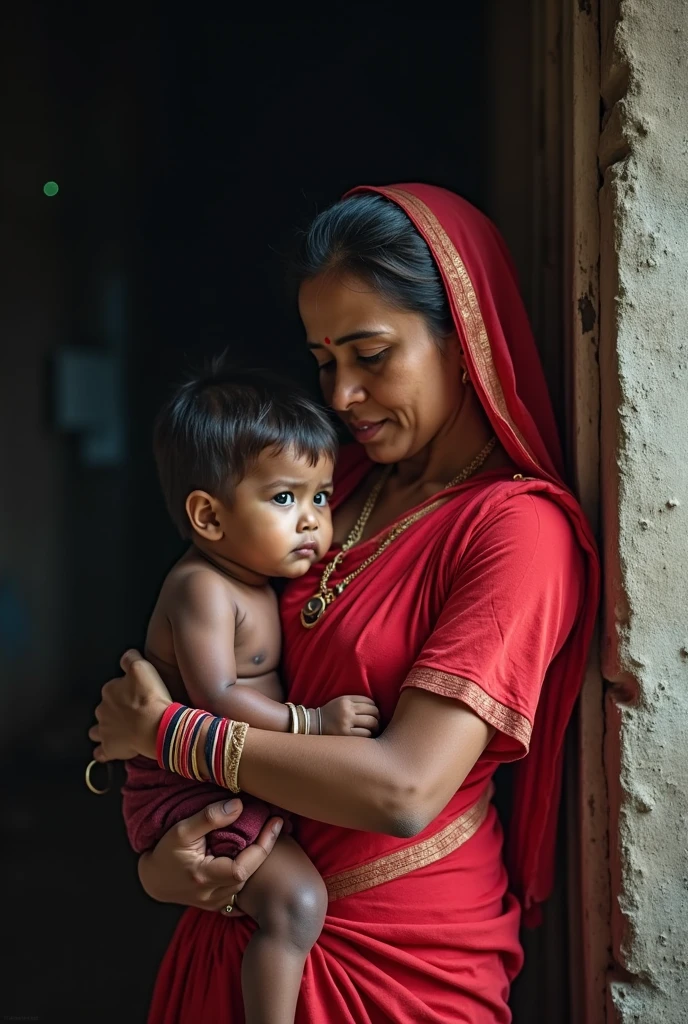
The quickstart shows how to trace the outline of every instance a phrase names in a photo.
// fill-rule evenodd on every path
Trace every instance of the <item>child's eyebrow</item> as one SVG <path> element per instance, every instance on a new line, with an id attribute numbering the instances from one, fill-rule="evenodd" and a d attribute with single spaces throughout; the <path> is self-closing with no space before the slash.
<path id="1" fill-rule="evenodd" d="M 281 488 L 288 489 L 304 486 L 307 481 L 292 479 L 291 480 L 285 479 L 278 479 L 264 483 L 264 488 L 269 489 Z"/>
<path id="2" fill-rule="evenodd" d="M 301 479 L 301 480 L 276 479 L 265 484 L 264 487 L 265 490 L 274 490 L 279 488 L 286 489 L 294 489 L 308 485 L 310 481 Z M 332 487 L 333 483 L 331 477 L 319 483 L 319 487 Z"/>

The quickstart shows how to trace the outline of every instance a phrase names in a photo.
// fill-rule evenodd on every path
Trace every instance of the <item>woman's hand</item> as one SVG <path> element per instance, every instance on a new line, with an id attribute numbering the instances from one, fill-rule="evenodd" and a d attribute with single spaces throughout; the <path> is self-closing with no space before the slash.
<path id="1" fill-rule="evenodd" d="M 106 683 L 102 690 L 102 699 L 95 712 L 97 724 L 89 730 L 89 738 L 97 743 L 92 756 L 98 761 L 126 760 L 140 754 L 155 758 L 157 730 L 164 711 L 171 702 L 171 697 L 160 676 L 150 663 L 143 659 L 139 652 L 132 649 L 123 654 L 120 664 L 125 674 Z"/>
<path id="2" fill-rule="evenodd" d="M 206 836 L 211 830 L 229 827 L 242 812 L 241 800 L 233 799 L 223 803 L 211 804 L 203 810 L 171 827 L 151 852 L 142 855 L 139 861 L 139 877 L 146 893 L 159 902 L 174 903 L 206 910 L 219 911 L 230 905 L 233 896 L 240 892 L 247 880 L 262 864 L 272 849 L 284 822 L 278 818 L 269 819 L 255 842 L 233 858 L 215 857 L 207 853 Z M 240 916 L 238 908 L 231 912 L 232 916 Z"/>

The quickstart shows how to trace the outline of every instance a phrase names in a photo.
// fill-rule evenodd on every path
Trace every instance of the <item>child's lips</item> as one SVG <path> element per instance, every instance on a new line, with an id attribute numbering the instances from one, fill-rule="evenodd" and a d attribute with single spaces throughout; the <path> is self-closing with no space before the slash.
<path id="1" fill-rule="evenodd" d="M 315 542 L 304 542 L 294 549 L 294 552 L 302 557 L 307 557 L 314 553 L 317 553 L 318 547 Z"/>

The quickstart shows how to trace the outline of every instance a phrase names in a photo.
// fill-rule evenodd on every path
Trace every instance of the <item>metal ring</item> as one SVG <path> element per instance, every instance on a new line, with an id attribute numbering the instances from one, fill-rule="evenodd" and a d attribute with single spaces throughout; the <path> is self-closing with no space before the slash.
<path id="1" fill-rule="evenodd" d="M 108 793 L 110 789 L 110 786 L 104 789 L 100 789 L 94 786 L 90 777 L 93 766 L 99 763 L 94 758 L 87 766 L 85 772 L 85 781 L 88 788 L 91 792 L 97 795 L 102 795 Z M 107 765 L 108 777 L 111 778 L 111 767 L 109 763 Z"/>
<path id="2" fill-rule="evenodd" d="M 232 894 L 230 902 L 223 910 L 223 914 L 224 913 L 228 915 L 231 914 L 234 909 L 236 898 L 236 894 Z"/>

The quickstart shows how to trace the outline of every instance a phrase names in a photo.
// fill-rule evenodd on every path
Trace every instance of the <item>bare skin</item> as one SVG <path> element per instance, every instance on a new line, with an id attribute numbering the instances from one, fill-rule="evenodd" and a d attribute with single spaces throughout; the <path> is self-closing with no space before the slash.
<path id="1" fill-rule="evenodd" d="M 363 282 L 326 275 L 301 286 L 300 309 L 310 347 L 320 367 L 323 395 L 366 448 L 373 462 L 395 466 L 368 525 L 367 535 L 374 535 L 403 513 L 436 494 L 477 455 L 493 432 L 471 386 L 460 381 L 465 361 L 457 335 L 447 336 L 439 347 L 421 316 L 398 310 Z M 282 736 L 253 729 L 248 733 L 240 768 L 240 785 L 249 792 L 305 816 L 347 827 L 413 837 L 431 822 L 459 788 L 492 737 L 494 730 L 463 703 L 410 687 L 402 692 L 393 717 L 384 732 L 370 743 L 350 736 L 339 739 Z M 154 752 L 157 727 L 169 699 L 155 671 L 135 652 L 127 652 L 121 663 L 126 676 L 106 684 L 90 736 L 98 744 L 94 756 L 101 760 L 131 757 L 133 752 Z M 204 873 L 193 877 L 179 864 L 179 856 L 168 849 L 156 859 L 156 877 L 148 891 L 157 898 L 184 893 L 187 904 L 198 905 L 210 888 Z M 334 540 L 340 543 L 357 516 L 371 483 L 369 479 L 334 516 Z M 498 445 L 484 469 L 510 468 L 508 456 Z M 359 425 L 384 423 L 369 440 Z"/>
<path id="2" fill-rule="evenodd" d="M 175 700 L 266 730 L 287 733 L 291 720 L 277 671 L 281 652 L 281 630 L 275 593 L 269 584 L 269 576 L 298 576 L 325 553 L 332 537 L 328 500 L 331 489 L 332 462 L 324 458 L 315 466 L 287 451 L 276 453 L 266 450 L 235 489 L 230 505 L 206 492 L 194 491 L 187 498 L 186 507 L 194 542 L 166 577 L 148 627 L 145 651 Z M 243 957 L 242 986 L 247 1024 L 292 1024 L 305 960 L 322 929 L 327 901 L 325 885 L 309 859 L 292 838 L 283 835 L 240 892 L 238 905 L 258 923 Z M 319 717 L 309 708 L 314 733 L 321 722 L 325 734 L 369 737 L 377 730 L 378 712 L 370 698 L 342 697 L 324 706 Z"/>

